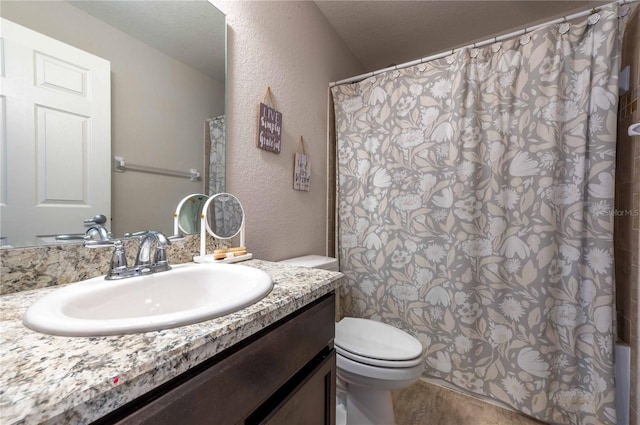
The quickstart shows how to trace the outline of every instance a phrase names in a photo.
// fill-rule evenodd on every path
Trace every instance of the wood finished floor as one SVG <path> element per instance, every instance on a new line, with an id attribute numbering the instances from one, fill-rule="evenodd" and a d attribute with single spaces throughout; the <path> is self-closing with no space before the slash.
<path id="1" fill-rule="evenodd" d="M 544 423 L 527 417 L 442 387 L 421 380 L 407 389 L 392 392 L 396 425 L 540 425 Z"/>

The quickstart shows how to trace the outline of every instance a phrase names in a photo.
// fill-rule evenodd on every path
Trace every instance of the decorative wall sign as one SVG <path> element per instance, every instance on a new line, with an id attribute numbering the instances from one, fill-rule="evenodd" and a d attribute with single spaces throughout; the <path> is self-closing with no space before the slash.
<path id="1" fill-rule="evenodd" d="M 257 147 L 264 150 L 278 154 L 280 153 L 281 147 L 282 119 L 282 114 L 275 109 L 275 104 L 272 97 L 270 88 L 269 86 L 262 102 L 264 103 L 260 103 L 259 110 L 258 130 Z M 271 106 L 266 104 L 268 94 Z"/>
<path id="2" fill-rule="evenodd" d="M 294 189 L 302 191 L 310 191 L 311 163 L 310 157 L 305 153 L 302 135 L 300 139 L 300 144 L 302 148 L 302 153 L 296 152 L 294 156 Z"/>

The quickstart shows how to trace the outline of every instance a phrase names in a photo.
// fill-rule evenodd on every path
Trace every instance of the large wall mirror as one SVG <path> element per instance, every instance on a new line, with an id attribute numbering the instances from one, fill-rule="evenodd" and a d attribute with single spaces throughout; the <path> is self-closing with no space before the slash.
<path id="1" fill-rule="evenodd" d="M 206 0 L 82 1 L 3 1 L 0 10 L 2 43 L 0 47 L 3 91 L 0 95 L 0 143 L 0 228 L 1 244 L 17 247 L 57 243 L 55 236 L 62 234 L 83 234 L 88 228 L 82 221 L 103 213 L 107 218 L 105 225 L 114 237 L 145 230 L 154 230 L 172 233 L 174 207 L 186 194 L 225 192 L 225 118 L 226 28 L 225 15 Z M 21 44 L 32 36 L 19 35 L 9 40 L 15 24 L 15 30 L 33 31 L 34 46 L 25 55 Z M 33 95 L 36 91 L 12 86 L 18 79 L 42 85 L 44 97 Z M 161 171 L 188 172 L 196 168 L 201 175 L 196 181 Z M 59 57 L 47 50 L 59 42 L 68 55 Z M 33 67 L 33 77 L 14 78 L 23 74 L 16 66 Z M 125 172 L 115 172 L 115 157 L 125 158 Z M 33 205 L 18 212 L 10 210 L 17 200 Z M 70 107 L 69 112 L 56 103 L 46 103 L 57 95 Z M 106 211 L 90 209 L 99 201 L 106 201 Z M 151 169 L 139 171 L 126 168 L 130 163 Z M 16 152 L 15 144 L 29 147 L 28 152 Z M 92 115 L 105 110 L 106 121 Z M 17 131 L 25 130 L 26 136 L 17 136 Z M 31 215 L 32 208 L 41 215 Z"/>

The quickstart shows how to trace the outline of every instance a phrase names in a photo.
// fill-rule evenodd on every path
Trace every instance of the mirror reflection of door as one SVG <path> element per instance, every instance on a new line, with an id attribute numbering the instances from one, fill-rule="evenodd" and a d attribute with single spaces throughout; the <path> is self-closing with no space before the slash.
<path id="1" fill-rule="evenodd" d="M 85 233 L 84 219 L 110 212 L 110 151 L 111 139 L 110 62 L 103 59 L 6 20 L 2 19 L 0 29 L 3 71 L 0 87 L 0 102 L 2 121 L 0 132 L 0 173 L 2 180 L 0 197 L 1 207 L 0 233 L 3 238 L 1 245 L 24 245 L 44 243 L 58 234 Z"/>

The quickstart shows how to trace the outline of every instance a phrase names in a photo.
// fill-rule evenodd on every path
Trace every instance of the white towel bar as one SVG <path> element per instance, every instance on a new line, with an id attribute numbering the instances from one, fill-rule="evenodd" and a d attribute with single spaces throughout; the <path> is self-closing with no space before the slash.
<path id="1" fill-rule="evenodd" d="M 192 169 L 188 172 L 179 171 L 160 168 L 128 163 L 122 157 L 114 156 L 113 171 L 115 172 L 136 171 L 170 176 L 175 177 L 188 178 L 192 181 L 200 181 L 200 172 L 196 169 Z"/>

